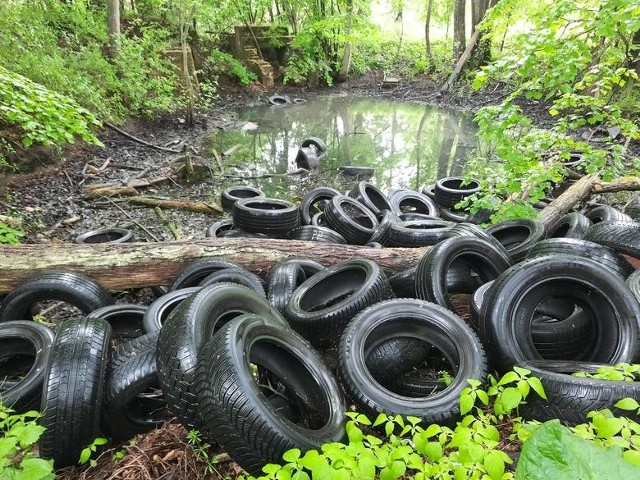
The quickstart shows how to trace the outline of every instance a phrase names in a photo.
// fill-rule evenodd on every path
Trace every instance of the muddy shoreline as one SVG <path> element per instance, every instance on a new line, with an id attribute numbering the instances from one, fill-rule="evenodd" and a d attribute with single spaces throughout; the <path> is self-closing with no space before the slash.
<path id="1" fill-rule="evenodd" d="M 137 241 L 159 241 L 176 239 L 166 227 L 167 221 L 179 225 L 182 239 L 202 237 L 206 228 L 217 216 L 173 210 L 167 212 L 167 219 L 162 220 L 152 208 L 133 207 L 127 203 L 110 198 L 88 199 L 83 196 L 83 189 L 87 184 L 123 182 L 139 176 L 147 178 L 179 161 L 182 155 L 153 150 L 105 128 L 99 134 L 106 148 L 75 144 L 65 152 L 66 161 L 50 166 L 44 166 L 29 174 L 12 176 L 1 189 L 0 214 L 22 218 L 22 227 L 26 234 L 22 243 L 70 242 L 80 233 L 97 228 L 116 226 L 134 229 Z M 472 112 L 485 105 L 499 102 L 505 93 L 500 89 L 479 93 L 460 90 L 454 94 L 441 95 L 436 85 L 429 81 L 404 81 L 393 88 L 381 88 L 382 75 L 372 74 L 329 88 L 308 89 L 303 87 L 283 86 L 269 92 L 259 88 L 222 87 L 218 100 L 208 110 L 197 115 L 195 128 L 187 128 L 181 112 L 152 120 L 138 119 L 129 121 L 123 128 L 128 132 L 147 142 L 173 149 L 199 152 L 203 142 L 211 133 L 224 128 L 234 121 L 234 111 L 242 107 L 265 105 L 269 96 L 279 94 L 307 100 L 318 96 L 333 95 L 346 95 L 356 97 L 378 97 L 434 105 L 450 109 Z M 145 195 L 196 199 L 206 197 L 212 183 L 181 185 L 171 183 L 145 189 Z M 110 166 L 92 176 L 91 172 L 108 162 Z"/>

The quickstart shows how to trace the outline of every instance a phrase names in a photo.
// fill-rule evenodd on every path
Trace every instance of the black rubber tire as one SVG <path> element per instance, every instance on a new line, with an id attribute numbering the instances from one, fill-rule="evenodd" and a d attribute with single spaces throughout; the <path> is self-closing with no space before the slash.
<path id="1" fill-rule="evenodd" d="M 45 429 L 39 440 L 39 449 L 41 457 L 53 460 L 56 469 L 77 464 L 82 450 L 100 436 L 100 416 L 111 332 L 109 323 L 100 319 L 75 318 L 64 322 L 58 326 L 51 350 L 43 384 L 40 423 Z"/>
<path id="2" fill-rule="evenodd" d="M 545 232 L 543 224 L 540 221 L 528 219 L 520 219 L 503 221 L 488 227 L 485 231 L 494 236 L 506 249 L 514 262 L 522 260 L 533 246 L 539 241 L 545 238 Z"/>
<path id="3" fill-rule="evenodd" d="M 588 211 L 585 216 L 592 221 L 593 224 L 604 222 L 633 222 L 633 218 L 612 206 L 606 205 L 601 205 Z"/>
<path id="4" fill-rule="evenodd" d="M 222 282 L 234 283 L 245 286 L 252 289 L 259 295 L 266 298 L 265 286 L 264 281 L 257 275 L 244 269 L 238 268 L 228 268 L 213 273 L 204 278 L 198 286 L 203 287 Z"/>
<path id="5" fill-rule="evenodd" d="M 220 270 L 227 268 L 243 268 L 240 264 L 226 259 L 209 259 L 205 258 L 193 261 L 183 268 L 176 276 L 173 280 L 170 291 L 196 286 L 207 276 Z"/>
<path id="6" fill-rule="evenodd" d="M 262 233 L 279 238 L 286 238 L 288 232 L 301 225 L 299 209 L 292 203 L 284 200 L 269 198 L 262 198 L 258 199 L 246 199 L 237 201 L 234 205 L 233 210 L 233 219 L 235 226 L 247 232 L 256 233 Z"/>
<path id="7" fill-rule="evenodd" d="M 382 246 L 386 246 L 388 243 L 388 238 L 389 230 L 393 224 L 400 221 L 399 217 L 391 210 L 382 210 L 378 216 L 379 221 L 379 225 L 375 230 L 373 234 L 369 239 L 368 244 L 373 242 L 381 244 Z"/>
<path id="8" fill-rule="evenodd" d="M 532 258 L 536 256 L 553 255 L 562 255 L 569 254 L 582 255 L 597 261 L 615 273 L 623 279 L 626 279 L 634 270 L 630 263 L 613 249 L 587 240 L 571 238 L 553 238 L 540 241 L 534 246 L 527 255 L 527 258 Z"/>
<path id="9" fill-rule="evenodd" d="M 270 270 L 267 278 L 268 292 L 268 299 L 271 305 L 284 314 L 285 309 L 288 302 L 296 288 L 313 275 L 325 269 L 324 266 L 312 260 L 294 257 L 286 259 L 275 264 Z"/>
<path id="10" fill-rule="evenodd" d="M 413 267 L 392 275 L 388 279 L 392 290 L 397 298 L 415 298 L 415 283 L 416 267 Z"/>
<path id="11" fill-rule="evenodd" d="M 133 242 L 134 240 L 134 236 L 131 230 L 123 228 L 99 228 L 101 229 L 92 230 L 81 234 L 75 237 L 74 242 L 81 244 L 88 244 L 109 243 L 111 244 Z"/>
<path id="12" fill-rule="evenodd" d="M 435 199 L 438 205 L 446 209 L 454 209 L 455 205 L 467 197 L 480 191 L 480 184 L 479 180 L 471 179 L 468 184 L 463 186 L 464 177 L 446 177 L 438 180 L 435 184 Z"/>
<path id="13" fill-rule="evenodd" d="M 634 222 L 601 222 L 590 227 L 585 234 L 583 239 L 613 248 L 615 251 L 640 259 L 640 223 Z"/>
<path id="14" fill-rule="evenodd" d="M 542 304 L 537 307 L 531 326 L 531 337 L 536 349 L 542 358 L 546 360 L 559 359 L 578 359 L 584 355 L 586 345 L 593 343 L 593 325 L 594 320 L 571 301 L 571 311 L 563 311 L 564 300 L 558 298 L 561 302 L 558 309 L 555 305 Z M 478 332 L 478 321 L 487 292 L 492 285 L 493 281 L 483 285 L 474 292 L 471 303 L 471 311 L 472 327 Z"/>
<path id="15" fill-rule="evenodd" d="M 318 226 L 323 226 L 328 227 L 328 225 L 324 212 L 319 212 L 315 214 L 314 214 L 311 221 L 311 225 Z"/>
<path id="16" fill-rule="evenodd" d="M 228 238 L 271 238 L 271 236 L 260 233 L 252 233 L 236 228 L 232 229 L 234 230 L 230 230 L 221 234 L 221 237 Z"/>
<path id="17" fill-rule="evenodd" d="M 209 238 L 219 238 L 224 237 L 226 233 L 235 229 L 234 222 L 230 219 L 222 219 L 224 220 L 219 220 L 211 224 L 207 229 L 204 235 Z"/>
<path id="18" fill-rule="evenodd" d="M 123 344 L 119 345 L 113 353 L 107 372 L 105 385 L 104 406 L 102 416 L 102 427 L 114 440 L 128 440 L 138 434 L 144 433 L 159 427 L 170 418 L 160 387 L 157 375 L 156 351 L 159 332 L 153 332 Z"/>
<path id="19" fill-rule="evenodd" d="M 459 223 L 467 222 L 468 215 L 466 212 L 440 207 L 440 217 L 444 220 L 452 222 Z"/>
<path id="20" fill-rule="evenodd" d="M 547 238 L 556 238 L 560 237 L 565 238 L 576 238 L 581 239 L 587 230 L 592 224 L 591 220 L 581 213 L 579 212 L 572 212 L 563 216 L 548 229 Z"/>
<path id="21" fill-rule="evenodd" d="M 221 205 L 224 211 L 231 211 L 236 201 L 249 198 L 265 197 L 265 194 L 258 188 L 247 186 L 237 185 L 226 188 L 221 194 Z"/>
<path id="22" fill-rule="evenodd" d="M 640 398 L 640 382 L 612 381 L 573 376 L 571 374 L 580 371 L 586 371 L 593 373 L 597 368 L 607 364 L 599 364 L 580 362 L 538 360 L 534 361 L 519 362 L 518 366 L 532 371 L 530 376 L 539 378 L 543 385 L 547 400 L 542 399 L 534 393 L 530 394 L 526 402 L 520 405 L 519 412 L 525 419 L 543 421 L 558 419 L 564 424 L 573 426 L 586 422 L 588 413 L 605 409 L 609 409 L 617 416 L 624 416 L 636 422 L 640 421 L 636 412 L 617 409 L 614 404 L 623 398 Z"/>
<path id="23" fill-rule="evenodd" d="M 439 215 L 439 209 L 435 201 L 423 194 L 413 190 L 405 189 L 401 189 L 393 192 L 389 197 L 389 202 L 393 211 L 399 215 L 403 213 L 420 213 L 431 216 L 438 217 Z"/>
<path id="24" fill-rule="evenodd" d="M 582 360 L 611 363 L 636 361 L 640 352 L 640 305 L 622 279 L 594 260 L 576 255 L 534 257 L 515 265 L 501 275 L 488 292 L 479 317 L 479 330 L 485 346 L 491 357 L 492 365 L 503 372 L 509 370 L 516 364 L 523 361 L 542 359 L 532 340 L 531 326 L 537 306 L 551 298 L 564 298 L 572 300 L 596 320 L 594 327 L 593 342 L 583 347 L 584 353 Z"/>
<path id="25" fill-rule="evenodd" d="M 31 309 L 38 302 L 50 300 L 59 300 L 70 304 L 78 308 L 85 315 L 99 308 L 113 303 L 113 299 L 110 293 L 99 284 L 90 278 L 82 274 L 66 271 L 59 271 L 55 270 L 38 274 L 30 278 L 7 294 L 0 306 L 0 322 L 14 320 L 25 320 L 32 319 Z"/>
<path id="26" fill-rule="evenodd" d="M 637 299 L 640 301 L 640 270 L 636 270 L 626 279 L 626 283 Z"/>
<path id="27" fill-rule="evenodd" d="M 303 225 L 293 230 L 289 233 L 289 237 L 292 239 L 304 241 L 313 241 L 325 243 L 341 244 L 345 244 L 347 243 L 344 237 L 330 228 L 326 227 L 311 225 Z"/>
<path id="28" fill-rule="evenodd" d="M 307 147 L 312 146 L 317 150 L 320 155 L 326 152 L 327 148 L 326 144 L 323 140 L 318 137 L 309 137 L 302 141 L 300 145 L 302 147 Z"/>
<path id="29" fill-rule="evenodd" d="M 145 332 L 149 333 L 160 330 L 169 317 L 172 311 L 176 309 L 184 300 L 202 288 L 199 285 L 195 287 L 189 287 L 171 291 L 157 299 L 148 306 L 143 316 L 143 324 Z"/>
<path id="30" fill-rule="evenodd" d="M 442 424 L 455 421 L 459 415 L 459 396 L 461 391 L 468 386 L 467 379 L 483 381 L 487 371 L 486 357 L 482 345 L 474 332 L 456 315 L 442 307 L 425 301 L 408 299 L 398 299 L 378 303 L 356 315 L 346 328 L 338 346 L 339 360 L 339 377 L 343 386 L 360 411 L 374 418 L 378 413 L 410 415 L 422 418 L 425 424 L 432 423 Z M 427 342 L 440 350 L 457 371 L 450 386 L 432 396 L 420 398 L 412 398 L 395 393 L 380 385 L 366 367 L 366 360 L 370 351 L 382 342 L 396 337 L 409 337 Z"/>
<path id="31" fill-rule="evenodd" d="M 340 194 L 340 192 L 332 188 L 324 187 L 320 187 L 311 190 L 304 195 L 300 204 L 300 209 L 301 221 L 303 225 L 312 225 L 312 218 L 315 214 L 323 211 L 327 202 L 333 197 Z"/>
<path id="32" fill-rule="evenodd" d="M 470 304 L 470 316 L 469 323 L 474 330 L 474 331 L 479 332 L 479 319 L 480 313 L 489 289 L 490 289 L 494 282 L 493 280 L 485 283 L 476 289 L 473 293 Z"/>
<path id="33" fill-rule="evenodd" d="M 256 316 L 246 316 L 232 321 L 223 326 L 201 351 L 196 374 L 197 399 L 204 424 L 215 433 L 215 439 L 243 469 L 253 475 L 259 475 L 264 464 L 279 462 L 284 452 L 293 448 L 302 450 L 319 449 L 323 444 L 343 441 L 346 404 L 335 379 L 316 352 L 295 332 L 277 326 Z M 266 363 L 283 372 L 282 379 L 292 386 L 293 394 L 301 400 L 310 411 L 303 425 L 295 424 L 277 411 L 256 382 L 252 374 L 250 363 L 258 365 Z M 281 359 L 275 363 L 273 357 Z"/>
<path id="34" fill-rule="evenodd" d="M 348 166 L 342 166 L 337 168 L 341 175 L 348 177 L 353 177 L 357 180 L 367 180 L 373 177 L 375 171 L 372 167 Z"/>
<path id="35" fill-rule="evenodd" d="M 383 341 L 371 350 L 365 360 L 366 366 L 368 370 L 377 382 L 388 389 L 398 378 L 423 362 L 431 349 L 431 345 L 419 339 L 408 337 L 397 337 Z"/>
<path id="36" fill-rule="evenodd" d="M 100 318 L 110 323 L 112 330 L 112 338 L 119 339 L 133 339 L 141 336 L 145 334 L 143 320 L 147 307 L 135 304 L 113 304 L 97 309 L 87 315 L 88 318 Z"/>
<path id="37" fill-rule="evenodd" d="M 485 283 L 496 278 L 511 266 L 509 257 L 485 240 L 470 236 L 457 236 L 443 241 L 429 250 L 420 261 L 417 267 L 415 285 L 417 298 L 433 302 L 455 311 L 454 306 L 450 298 L 451 293 L 470 293 Z M 454 262 L 461 264 L 477 274 L 474 279 L 475 287 L 466 288 L 464 292 L 457 292 L 449 288 L 447 284 L 447 273 Z"/>
<path id="38" fill-rule="evenodd" d="M 294 291 L 285 309 L 285 315 L 291 327 L 316 346 L 325 347 L 337 342 L 345 326 L 353 316 L 370 305 L 394 296 L 386 276 L 375 262 L 363 259 L 340 262 L 318 273 L 307 280 Z"/>
<path id="39" fill-rule="evenodd" d="M 290 103 L 290 99 L 286 96 L 278 95 L 273 95 L 268 97 L 267 101 L 270 105 L 275 106 L 282 106 L 286 105 Z"/>
<path id="40" fill-rule="evenodd" d="M 350 191 L 348 195 L 361 203 L 371 210 L 375 215 L 379 215 L 384 210 L 391 210 L 392 208 L 388 198 L 377 188 L 372 184 L 365 181 L 361 181 L 354 186 Z"/>
<path id="41" fill-rule="evenodd" d="M 37 322 L 16 320 L 0 323 L 0 398 L 4 406 L 12 409 L 19 414 L 32 410 L 38 410 L 40 406 L 43 381 L 54 337 L 53 331 L 47 327 Z M 19 372 L 11 371 L 16 359 L 28 360 L 23 366 L 29 369 L 21 368 Z M 14 381 L 8 382 L 7 378 L 17 377 Z"/>
<path id="42" fill-rule="evenodd" d="M 157 355 L 158 376 L 168 407 L 186 428 L 199 428 L 198 406 L 193 385 L 198 353 L 206 342 L 222 324 L 234 317 L 247 313 L 259 314 L 273 323 L 286 328 L 286 322 L 282 317 L 268 302 L 265 298 L 261 297 L 248 287 L 229 283 L 219 283 L 203 288 L 180 305 L 169 317 L 160 332 Z"/>
<path id="43" fill-rule="evenodd" d="M 473 236 L 487 241 L 493 245 L 498 250 L 503 253 L 509 258 L 511 258 L 505 247 L 492 235 L 488 233 L 485 229 L 475 224 L 463 222 L 455 225 L 444 234 L 445 239 L 457 236 Z"/>
<path id="44" fill-rule="evenodd" d="M 295 158 L 295 162 L 298 168 L 309 170 L 318 168 L 319 164 L 319 160 L 318 151 L 314 147 L 308 146 L 299 148 L 299 149 Z"/>
<path id="45" fill-rule="evenodd" d="M 420 213 L 410 212 L 408 213 L 402 213 L 397 216 L 399 220 L 404 222 L 411 221 L 439 221 L 443 220 L 439 217 L 432 216 Z"/>
<path id="46" fill-rule="evenodd" d="M 367 243 L 377 228 L 379 223 L 373 212 L 356 200 L 344 195 L 335 195 L 326 206 L 324 213 L 327 222 L 330 227 L 342 235 L 349 244 L 362 245 Z"/>
<path id="47" fill-rule="evenodd" d="M 453 223 L 442 220 L 420 220 L 416 221 L 394 222 L 389 228 L 387 244 L 392 247 L 413 247 L 432 246 L 437 244 L 443 240 L 447 231 L 453 226 Z"/>
<path id="48" fill-rule="evenodd" d="M 424 185 L 423 185 L 420 190 L 421 193 L 427 196 L 435 201 L 435 183 L 432 184 Z"/>
<path id="49" fill-rule="evenodd" d="M 537 316 L 532 320 L 531 331 L 531 337 L 538 352 L 544 360 L 579 360 L 585 357 L 585 345 L 593 344 L 595 319 L 581 308 L 577 306 L 573 313 L 565 318 L 556 318 L 543 315 Z"/>

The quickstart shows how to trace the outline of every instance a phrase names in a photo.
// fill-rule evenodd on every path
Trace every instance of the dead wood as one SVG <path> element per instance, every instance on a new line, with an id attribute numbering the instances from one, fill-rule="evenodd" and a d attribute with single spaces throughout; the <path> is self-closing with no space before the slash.
<path id="1" fill-rule="evenodd" d="M 389 248 L 379 249 L 357 246 L 291 240 L 242 238 L 228 239 L 222 238 L 159 243 L 89 244 L 44 244 L 0 245 L 0 293 L 7 292 L 28 278 L 50 269 L 65 269 L 84 273 L 113 291 L 120 291 L 124 289 L 169 284 L 176 274 L 187 264 L 199 258 L 225 258 L 239 263 L 251 271 L 264 275 L 274 263 L 291 256 L 310 257 L 326 265 L 354 258 L 364 258 L 373 260 L 389 273 L 401 271 L 416 265 L 429 248 Z"/>
<path id="2" fill-rule="evenodd" d="M 135 196 L 127 199 L 127 202 L 132 204 L 153 207 L 159 207 L 165 209 L 176 209 L 189 211 L 197 213 L 213 214 L 222 213 L 222 208 L 217 205 L 209 203 L 175 199 L 159 199 L 151 197 L 141 196 Z"/>
<path id="3" fill-rule="evenodd" d="M 477 43 L 480 33 L 476 30 L 471 37 L 468 45 L 458 60 L 452 73 L 445 83 L 444 83 L 440 89 L 440 92 L 447 92 L 454 85 L 458 78 Z"/>
<path id="4" fill-rule="evenodd" d="M 583 201 L 591 195 L 593 185 L 599 181 L 599 176 L 596 174 L 591 174 L 583 177 L 572 185 L 564 192 L 543 209 L 540 214 L 541 219 L 547 229 L 553 225 L 565 214 L 570 211 L 573 206 Z"/>

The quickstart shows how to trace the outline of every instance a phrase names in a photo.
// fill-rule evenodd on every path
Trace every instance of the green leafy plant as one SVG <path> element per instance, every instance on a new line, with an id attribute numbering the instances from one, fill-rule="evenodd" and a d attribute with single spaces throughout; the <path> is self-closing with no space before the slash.
<path id="1" fill-rule="evenodd" d="M 625 174 L 637 175 L 640 162 L 629 152 L 624 143 L 616 141 L 608 133 L 612 128 L 629 141 L 640 138 L 638 119 L 630 116 L 616 101 L 624 90 L 637 91 L 637 73 L 633 65 L 640 46 L 631 39 L 640 26 L 640 9 L 634 0 L 584 0 L 582 8 L 576 9 L 572 0 L 558 0 L 538 9 L 533 19 L 537 27 L 518 37 L 514 44 L 515 53 L 503 56 L 476 73 L 472 87 L 481 88 L 493 80 L 499 80 L 509 85 L 509 91 L 499 105 L 482 108 L 477 114 L 480 136 L 486 143 L 478 161 L 470 167 L 470 174 L 482 179 L 483 194 L 469 200 L 474 209 L 488 208 L 496 212 L 494 220 L 511 217 L 538 216 L 533 206 L 553 184 L 560 182 L 566 174 L 561 161 L 568 158 L 572 150 L 581 152 L 583 159 L 578 168 L 587 173 L 596 173 L 606 180 Z M 520 106 L 523 101 L 543 102 L 551 119 L 548 128 L 539 128 Z M 511 1 L 491 10 L 481 26 L 487 34 L 503 22 L 505 10 L 521 2 Z M 597 143 L 589 142 L 595 136 L 602 140 Z"/>
<path id="2" fill-rule="evenodd" d="M 18 414 L 0 403 L 0 478 L 22 480 L 49 480 L 55 478 L 52 461 L 39 458 L 33 453 L 33 448 L 45 429 L 36 422 L 41 415 L 34 411 Z"/>
<path id="3" fill-rule="evenodd" d="M 595 370 L 593 373 L 583 372 L 577 372 L 572 375 L 579 377 L 618 381 L 627 381 L 631 382 L 636 381 L 640 372 L 640 364 L 630 364 L 622 362 L 613 365 L 604 365 Z"/>
<path id="4" fill-rule="evenodd" d="M 518 440 L 517 430 L 521 423 L 519 417 L 509 417 L 532 391 L 545 397 L 540 380 L 529 376 L 529 370 L 518 368 L 498 379 L 490 377 L 488 390 L 483 390 L 479 381 L 469 380 L 469 387 L 461 393 L 460 406 L 463 417 L 454 428 L 433 424 L 425 426 L 418 417 L 380 414 L 373 422 L 363 414 L 347 412 L 346 434 L 348 443 L 331 443 L 323 445 L 320 451 L 313 450 L 303 453 L 297 449 L 285 452 L 283 465 L 270 464 L 264 467 L 265 475 L 261 479 L 297 479 L 324 478 L 365 479 L 369 478 L 394 479 L 409 477 L 417 479 L 481 478 L 506 480 L 514 477 L 506 468 L 513 461 L 503 450 L 505 443 Z"/>
<path id="5" fill-rule="evenodd" d="M 0 244 L 20 244 L 20 238 L 24 236 L 24 232 L 20 229 L 16 227 L 11 227 L 1 222 L 0 223 Z"/>
<path id="6" fill-rule="evenodd" d="M 108 439 L 102 437 L 98 437 L 93 440 L 93 442 L 86 447 L 81 451 L 80 457 L 78 463 L 84 465 L 88 463 L 91 467 L 95 467 L 97 465 L 97 461 L 92 457 L 94 453 L 96 453 L 99 447 L 108 443 Z"/>
<path id="7" fill-rule="evenodd" d="M 640 467 L 630 464 L 622 455 L 620 449 L 610 445 L 605 447 L 580 437 L 567 428 L 562 426 L 556 419 L 538 426 L 524 445 L 520 457 L 515 479 L 542 480 L 553 478 L 560 478 L 568 480 L 576 480 L 590 478 L 602 480 L 615 480 L 623 478 L 627 479 L 640 477 Z"/>
<path id="8" fill-rule="evenodd" d="M 248 85 L 257 80 L 256 75 L 252 72 L 248 71 L 238 60 L 231 55 L 216 49 L 213 49 L 207 58 L 205 66 L 213 73 L 218 76 L 224 73 L 244 86 Z"/>
<path id="9" fill-rule="evenodd" d="M 74 141 L 78 138 L 91 143 L 101 144 L 92 132 L 91 128 L 101 123 L 89 112 L 82 108 L 69 98 L 51 91 L 44 87 L 18 74 L 12 72 L 0 66 L 0 121 L 17 126 L 22 130 L 22 137 L 21 141 L 24 147 L 28 147 L 34 144 L 55 145 Z"/>
<path id="10" fill-rule="evenodd" d="M 203 472 L 208 475 L 213 475 L 218 473 L 216 467 L 219 462 L 218 456 L 209 454 L 210 445 L 202 440 L 200 432 L 196 430 L 190 430 L 187 434 L 187 443 L 192 447 L 194 455 L 198 458 L 198 460 L 204 464 L 203 468 Z"/>

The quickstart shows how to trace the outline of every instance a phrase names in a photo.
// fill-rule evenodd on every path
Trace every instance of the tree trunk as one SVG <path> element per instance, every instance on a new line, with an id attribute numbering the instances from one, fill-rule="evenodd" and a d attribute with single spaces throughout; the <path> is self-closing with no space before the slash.
<path id="1" fill-rule="evenodd" d="M 118 51 L 118 38 L 120 34 L 120 4 L 119 0 L 107 0 L 107 20 L 109 43 L 108 55 L 113 60 L 117 59 Z"/>
<path id="2" fill-rule="evenodd" d="M 346 41 L 345 43 L 343 56 L 339 73 L 338 74 L 338 81 L 343 82 L 347 80 L 349 73 L 351 64 L 352 56 L 352 41 Z M 347 36 L 351 34 L 353 17 L 353 2 L 349 0 L 347 4 L 348 12 L 346 31 Z"/>
<path id="3" fill-rule="evenodd" d="M 456 61 L 460 58 L 466 47 L 465 15 L 466 11 L 466 0 L 455 0 L 454 17 L 454 57 Z"/>
<path id="4" fill-rule="evenodd" d="M 218 239 L 192 240 L 183 242 L 111 244 L 68 244 L 0 245 L 0 293 L 7 293 L 26 279 L 47 270 L 60 269 L 81 272 L 91 277 L 110 290 L 119 291 L 126 289 L 169 284 L 173 278 L 185 265 L 199 258 L 224 258 L 240 263 L 246 268 L 263 276 L 274 263 L 291 256 L 301 256 L 310 257 L 326 265 L 355 258 L 372 259 L 389 273 L 401 271 L 415 266 L 429 248 L 389 248 L 379 249 L 357 246 L 288 240 L 243 238 L 239 239 Z"/>
<path id="5" fill-rule="evenodd" d="M 483 34 L 479 37 L 477 46 L 470 61 L 471 68 L 474 69 L 486 64 L 489 62 L 491 55 L 491 41 Z M 476 0 L 472 2 L 472 32 L 477 31 L 477 25 L 483 20 L 490 5 L 498 2 L 496 1 L 491 2 L 488 0 Z"/>
<path id="6" fill-rule="evenodd" d="M 430 27 L 431 17 L 433 6 L 433 0 L 428 0 L 428 4 L 427 8 L 425 24 L 425 42 L 426 52 L 429 70 L 433 69 L 433 58 L 431 46 L 430 35 Z"/>

